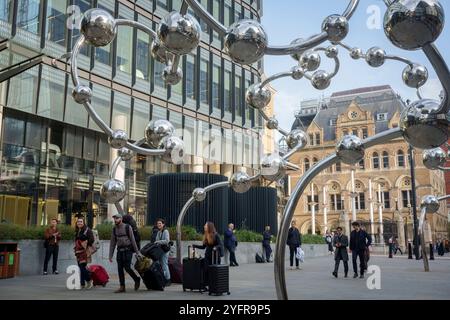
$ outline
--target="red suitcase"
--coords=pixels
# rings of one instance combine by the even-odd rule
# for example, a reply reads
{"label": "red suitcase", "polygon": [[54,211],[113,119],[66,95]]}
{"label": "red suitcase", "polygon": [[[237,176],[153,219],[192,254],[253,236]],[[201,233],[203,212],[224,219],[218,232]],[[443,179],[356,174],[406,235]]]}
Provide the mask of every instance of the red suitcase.
{"label": "red suitcase", "polygon": [[179,263],[177,259],[173,258],[169,258],[168,260],[168,264],[172,283],[177,283],[182,284],[183,282],[183,266]]}
{"label": "red suitcase", "polygon": [[92,265],[88,267],[89,272],[90,270],[91,280],[93,281],[93,285],[96,286],[102,285],[101,286],[105,287],[109,280],[109,276],[105,268],[100,265]]}

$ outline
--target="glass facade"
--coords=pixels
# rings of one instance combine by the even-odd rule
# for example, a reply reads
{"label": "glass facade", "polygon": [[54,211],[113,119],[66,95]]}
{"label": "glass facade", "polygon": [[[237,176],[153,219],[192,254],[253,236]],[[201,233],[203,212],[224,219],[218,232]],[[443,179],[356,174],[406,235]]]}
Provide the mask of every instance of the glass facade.
{"label": "glass facade", "polygon": [[[128,191],[123,207],[134,215],[139,224],[145,224],[147,201],[147,180],[150,175],[168,172],[191,172],[201,158],[204,172],[229,173],[222,165],[232,165],[235,170],[243,166],[252,175],[259,162],[260,137],[254,128],[261,121],[245,103],[245,88],[260,79],[261,71],[255,68],[233,65],[228,56],[218,54],[222,49],[222,40],[201,21],[203,32],[201,47],[183,58],[180,64],[184,74],[183,82],[175,86],[166,86],[161,77],[164,65],[152,59],[149,53],[151,38],[142,31],[120,26],[114,43],[102,48],[83,46],[79,59],[81,82],[91,87],[93,91],[92,106],[105,122],[113,128],[126,130],[132,141],[142,139],[147,122],[153,119],[169,119],[186,143],[185,164],[177,167],[155,158],[138,155],[124,165],[120,179],[124,179]],[[52,217],[58,217],[63,223],[72,224],[77,214],[82,214],[94,225],[107,219],[108,206],[100,197],[99,191],[102,183],[108,179],[109,169],[117,153],[108,146],[107,138],[81,105],[75,103],[71,97],[72,85],[68,67],[63,59],[56,68],[47,60],[0,85],[1,156],[0,201],[0,220],[21,224],[46,224]],[[0,40],[8,39],[15,45],[0,53],[0,66],[9,65],[42,53],[54,59],[70,51],[80,34],[79,28],[80,14],[95,6],[108,11],[117,18],[133,19],[156,29],[158,22],[167,12],[181,8],[181,0],[139,0],[133,1],[89,0],[6,0],[0,2]],[[200,2],[227,26],[244,16],[259,19],[260,1],[204,0]]]}

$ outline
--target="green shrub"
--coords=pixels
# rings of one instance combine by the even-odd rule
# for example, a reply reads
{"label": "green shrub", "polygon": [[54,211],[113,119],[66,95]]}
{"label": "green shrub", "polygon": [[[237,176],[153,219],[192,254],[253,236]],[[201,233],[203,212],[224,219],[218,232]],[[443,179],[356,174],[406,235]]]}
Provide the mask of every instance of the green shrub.
{"label": "green shrub", "polygon": [[[30,226],[30,227],[11,224],[2,223],[0,226],[0,240],[44,240],[44,233],[47,226]],[[62,240],[74,240],[74,230],[71,226],[63,225],[58,225],[58,228],[61,232]]]}
{"label": "green shrub", "polygon": [[[194,227],[190,226],[182,226],[182,230],[181,239],[184,241],[197,241],[202,240],[202,235],[198,233],[196,229]],[[174,226],[168,228],[170,235],[170,239],[175,240],[176,240],[176,227]]]}
{"label": "green shrub", "polygon": [[112,222],[105,222],[101,224],[98,224],[95,228],[98,232],[100,241],[101,240],[110,240],[111,238],[113,227],[113,226]]}
{"label": "green shrub", "polygon": [[262,242],[263,237],[262,234],[254,232],[249,230],[243,229],[239,230],[236,230],[235,235],[238,242]]}
{"label": "green shrub", "polygon": [[323,237],[319,235],[305,234],[303,235],[302,236],[302,243],[305,244],[324,244],[326,243]]}

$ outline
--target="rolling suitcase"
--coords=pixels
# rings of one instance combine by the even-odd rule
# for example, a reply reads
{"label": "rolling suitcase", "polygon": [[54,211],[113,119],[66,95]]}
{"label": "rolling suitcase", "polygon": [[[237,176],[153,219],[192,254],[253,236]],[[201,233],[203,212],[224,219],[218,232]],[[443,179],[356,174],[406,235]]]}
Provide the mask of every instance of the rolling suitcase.
{"label": "rolling suitcase", "polygon": [[187,248],[189,252],[188,257],[183,259],[182,274],[183,278],[183,291],[189,290],[193,291],[194,290],[198,290],[202,294],[205,290],[205,262],[204,258],[195,258],[195,248],[193,251],[193,258],[190,257],[190,247]]}
{"label": "rolling suitcase", "polygon": [[183,282],[183,268],[181,264],[179,263],[177,259],[173,258],[169,258],[168,263],[171,278],[171,282],[173,283],[177,283],[182,284]]}
{"label": "rolling suitcase", "polygon": [[221,295],[225,293],[230,296],[229,283],[229,265],[224,265],[218,264],[218,254],[217,250],[213,250],[213,264],[208,266],[208,275],[209,295]]}
{"label": "rolling suitcase", "polygon": [[94,286],[101,286],[105,287],[109,280],[109,276],[105,268],[100,265],[92,265],[88,267],[88,269]]}
{"label": "rolling suitcase", "polygon": [[141,275],[143,280],[144,284],[148,290],[151,290],[164,291],[165,283],[165,279],[162,267],[159,261],[154,261],[149,269],[147,270]]}

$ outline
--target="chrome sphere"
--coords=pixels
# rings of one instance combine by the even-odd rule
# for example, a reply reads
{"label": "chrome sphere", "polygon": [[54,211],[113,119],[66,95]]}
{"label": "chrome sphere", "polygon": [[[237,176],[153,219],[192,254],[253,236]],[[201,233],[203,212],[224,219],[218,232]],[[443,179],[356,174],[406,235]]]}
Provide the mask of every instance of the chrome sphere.
{"label": "chrome sphere", "polygon": [[287,168],[287,164],[285,160],[283,160],[280,156],[276,154],[271,154],[273,155],[268,155],[264,156],[261,160],[261,174],[263,178],[267,180],[272,182],[277,181],[281,179],[285,176]]}
{"label": "chrome sphere", "polygon": [[423,154],[423,163],[425,167],[431,170],[438,170],[440,166],[441,167],[444,167],[446,163],[447,154],[446,153],[442,148],[438,147],[439,148],[428,149],[430,150],[425,150]]}
{"label": "chrome sphere", "polygon": [[[291,45],[299,44],[305,41],[304,40],[303,38],[299,38],[294,40],[291,43]],[[299,61],[301,56],[301,54],[297,53],[293,54],[291,56],[294,60]]]}
{"label": "chrome sphere", "polygon": [[153,148],[160,148],[163,139],[168,136],[172,136],[175,130],[173,126],[169,121],[165,120],[151,120],[145,130],[145,135],[146,141],[149,146]]}
{"label": "chrome sphere", "polygon": [[277,129],[279,124],[278,120],[274,117],[271,118],[267,121],[266,126],[269,130],[275,130]]}
{"label": "chrome sphere", "polygon": [[126,146],[126,145],[128,141],[128,136],[126,132],[122,130],[115,130],[109,138],[108,141],[111,147],[115,149],[120,149]]}
{"label": "chrome sphere", "polygon": [[426,67],[422,65],[415,64],[411,65],[407,65],[403,71],[402,76],[404,83],[408,86],[412,88],[418,88],[424,85],[428,79],[428,71]]}
{"label": "chrome sphere", "polygon": [[197,188],[193,190],[192,197],[196,200],[194,201],[200,202],[204,201],[206,199],[207,193],[205,189],[203,188]]}
{"label": "chrome sphere", "polygon": [[81,33],[85,36],[86,42],[96,47],[100,47],[105,46],[112,42],[116,35],[116,23],[114,18],[111,14],[104,10],[96,8],[88,10],[84,14],[81,23]]}
{"label": "chrome sphere", "polygon": [[304,52],[300,57],[299,64],[302,68],[303,68],[309,71],[314,71],[318,69],[321,63],[321,59],[320,54],[311,50]]}
{"label": "chrome sphere", "polygon": [[164,161],[174,164],[179,165],[183,163],[184,151],[184,142],[178,137],[174,136],[170,136],[163,139],[163,146],[165,150],[165,152],[163,156],[162,157]]}
{"label": "chrome sphere", "polygon": [[173,11],[161,20],[157,31],[158,39],[165,48],[173,54],[180,55],[188,54],[199,45],[201,36],[201,28],[197,20],[189,14],[183,15],[176,11]]}
{"label": "chrome sphere", "polygon": [[261,59],[264,55],[266,48],[268,45],[268,38],[266,33],[262,26],[257,21],[248,19],[240,20],[231,25],[228,29],[224,39],[224,47],[226,52],[235,63],[249,65]]}
{"label": "chrome sphere", "polygon": [[333,59],[337,57],[339,53],[339,49],[337,48],[338,47],[333,45],[326,48],[325,54],[328,58],[332,58]]}
{"label": "chrome sphere", "polygon": [[385,14],[384,19],[384,30],[386,35],[393,44],[401,49],[412,50],[419,49],[425,45],[434,42],[438,38],[444,28],[445,20],[444,10],[439,1],[433,0],[397,0],[390,5]]}
{"label": "chrome sphere", "polygon": [[125,185],[122,181],[115,179],[110,179],[105,182],[102,186],[100,190],[100,194],[103,199],[108,203],[113,204],[119,202],[125,198],[126,194],[126,189]]}
{"label": "chrome sphere", "polygon": [[76,103],[83,104],[89,102],[91,99],[93,94],[91,88],[85,85],[77,85],[72,91],[72,96]]}
{"label": "chrome sphere", "polygon": [[322,25],[322,31],[328,33],[328,38],[330,42],[339,42],[343,40],[347,35],[349,31],[349,24],[347,18],[343,16],[337,15],[329,15],[324,21]]}
{"label": "chrome sphere", "polygon": [[437,112],[440,108],[440,102],[428,99],[424,99],[411,103],[402,113],[400,119],[400,127],[403,133],[404,138],[413,146],[420,149],[432,149],[438,147],[443,144],[448,140],[448,115],[438,114]]}
{"label": "chrome sphere", "polygon": [[118,156],[122,158],[120,159],[123,161],[128,161],[132,159],[134,155],[134,152],[131,150],[127,148],[122,148],[118,150]]}
{"label": "chrome sphere", "polygon": [[313,74],[311,79],[311,83],[313,87],[319,90],[324,90],[330,86],[331,82],[331,78],[329,74],[326,71],[322,70],[318,70]]}
{"label": "chrome sphere", "polygon": [[296,147],[301,144],[302,147],[306,146],[308,142],[308,138],[306,133],[303,131],[299,129],[294,129],[288,134],[286,138],[286,142],[289,148],[292,149]]}
{"label": "chrome sphere", "polygon": [[350,52],[350,57],[355,60],[361,59],[363,56],[363,52],[361,48],[358,48],[354,47],[356,48],[352,48]]}
{"label": "chrome sphere", "polygon": [[299,80],[303,77],[305,73],[305,69],[299,66],[296,66],[291,69],[292,74],[292,78],[295,80]]}
{"label": "chrome sphere", "polygon": [[165,64],[168,62],[167,55],[167,50],[161,44],[158,39],[154,39],[151,44],[151,48],[150,51],[152,57],[157,61],[163,64]]}
{"label": "chrome sphere", "polygon": [[256,109],[261,110],[265,108],[270,102],[272,96],[270,90],[265,87],[261,87],[259,82],[258,84],[254,84],[249,87],[246,93],[246,102],[252,107]]}
{"label": "chrome sphere", "polygon": [[238,193],[244,193],[248,191],[251,187],[251,183],[250,178],[248,174],[244,172],[237,172],[232,175],[232,176],[230,180],[230,183],[233,190]]}
{"label": "chrome sphere", "polygon": [[378,47],[371,47],[367,52],[366,57],[366,61],[370,66],[374,67],[378,67],[382,66],[385,62],[386,58],[386,51]]}
{"label": "chrome sphere", "polygon": [[177,72],[172,72],[172,67],[170,66],[166,66],[163,71],[162,76],[166,84],[171,85],[175,85],[179,83],[183,78],[183,73],[182,69],[178,67],[176,71]]}
{"label": "chrome sphere", "polygon": [[355,164],[359,162],[363,159],[365,150],[364,151],[364,146],[362,140],[358,137],[354,135],[345,135],[342,139],[338,144],[336,150],[337,155],[340,160],[341,161],[346,164],[351,165]]}
{"label": "chrome sphere", "polygon": [[440,203],[437,197],[436,196],[428,195],[426,196],[424,196],[421,200],[421,206],[422,210],[424,207],[426,211],[426,213],[430,213],[430,214],[438,212],[440,208]]}

